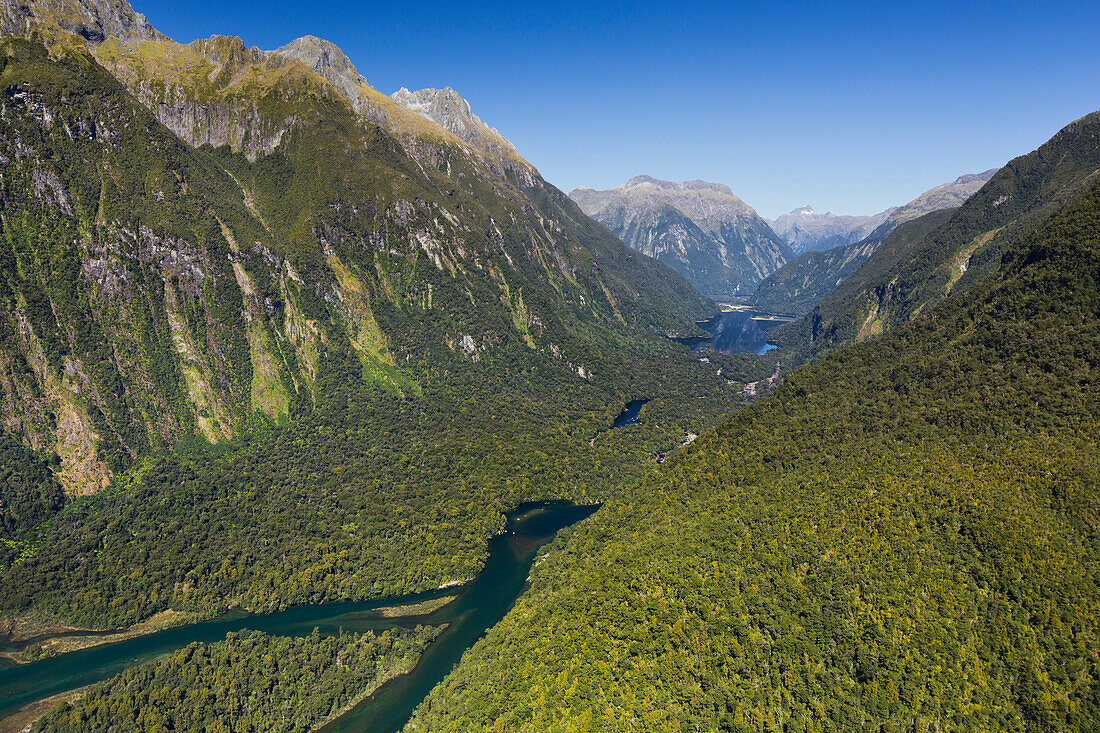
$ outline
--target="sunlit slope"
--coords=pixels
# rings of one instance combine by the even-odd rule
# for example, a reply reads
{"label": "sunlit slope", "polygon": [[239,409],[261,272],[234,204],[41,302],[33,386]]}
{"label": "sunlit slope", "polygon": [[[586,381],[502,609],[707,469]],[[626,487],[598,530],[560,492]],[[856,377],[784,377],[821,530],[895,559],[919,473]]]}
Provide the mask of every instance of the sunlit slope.
{"label": "sunlit slope", "polygon": [[[242,433],[256,414],[284,423],[312,405],[325,352],[336,349],[361,361],[364,379],[385,390],[414,395],[421,372],[442,358],[472,358],[515,340],[572,372],[595,361],[606,345],[632,339],[656,341],[658,329],[689,328],[706,304],[678,274],[625,248],[534,173],[494,172],[456,141],[428,136],[435,166],[410,154],[408,139],[364,119],[317,73],[294,60],[252,67],[229,52],[250,53],[237,39],[211,39],[202,54],[166,40],[145,40],[128,57],[117,40],[108,39],[95,49],[133,88],[184,99],[159,115],[173,126],[169,130],[75,42],[52,49],[14,38],[5,42],[5,82],[12,91],[4,118],[7,254],[5,319],[8,325],[5,427],[42,453],[58,453],[61,479],[72,494],[97,490],[141,455],[174,444],[183,435],[220,443]],[[206,56],[226,56],[224,85]],[[246,117],[234,117],[226,110],[247,109]],[[187,86],[180,75],[208,84]]]}
{"label": "sunlit slope", "polygon": [[419,710],[410,730],[506,729],[517,730],[1094,730],[1100,720],[1100,644],[1095,633],[1100,602],[1100,449],[1097,423],[1100,332],[1100,185],[1096,184],[1005,252],[1000,270],[880,339],[845,349],[790,376],[775,394],[699,440],[683,456],[637,486],[632,498],[610,502],[537,571],[532,589]]}
{"label": "sunlit slope", "polygon": [[997,269],[1002,254],[1015,240],[1039,226],[1045,219],[1091,184],[1100,170],[1100,113],[1093,113],[1068,125],[1036,151],[1010,161],[962,205],[947,222],[920,239],[896,243],[902,245],[877,250],[860,269],[827,296],[802,320],[771,332],[781,345],[794,348],[803,358],[815,357],[852,342],[881,334],[923,312],[954,291],[965,289]]}

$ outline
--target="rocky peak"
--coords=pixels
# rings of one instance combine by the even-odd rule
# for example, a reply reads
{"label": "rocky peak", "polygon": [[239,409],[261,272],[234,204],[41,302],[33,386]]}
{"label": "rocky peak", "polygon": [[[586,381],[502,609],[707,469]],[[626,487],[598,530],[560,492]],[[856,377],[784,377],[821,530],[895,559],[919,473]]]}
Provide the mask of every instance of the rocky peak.
{"label": "rocky peak", "polygon": [[34,30],[47,30],[56,27],[82,37],[89,44],[98,45],[113,36],[125,43],[139,43],[146,40],[163,41],[168,39],[153,27],[142,14],[135,12],[127,0],[34,0],[28,3],[17,0],[0,0],[0,30],[9,35],[27,35]]}
{"label": "rocky peak", "polygon": [[606,226],[630,246],[671,266],[686,276],[702,294],[721,300],[749,292],[759,281],[782,265],[791,254],[785,243],[774,234],[763,219],[725,185],[699,180],[680,182],[665,181],[646,175],[638,175],[617,187],[604,190],[576,188],[569,195],[584,212]]}
{"label": "rocky peak", "polygon": [[756,212],[733,193],[729,187],[722,184],[698,180],[688,181],[682,183],[663,180],[646,175],[639,175],[631,178],[623,185],[602,191],[585,188],[575,189],[570,195],[588,214],[593,215],[612,205],[625,205],[630,209],[655,211],[664,206],[671,206],[697,222],[705,229],[715,229],[723,222],[745,218],[758,218]]}
{"label": "rocky peak", "polygon": [[440,89],[427,88],[413,92],[403,87],[392,95],[392,99],[406,108],[434,122],[475,149],[498,158],[506,158],[522,161],[514,146],[495,129],[489,127],[473,112],[468,102],[450,86]]}
{"label": "rocky peak", "polygon": [[977,183],[987,183],[1000,168],[993,168],[981,173],[975,174],[965,174],[958,177],[954,182],[955,185],[963,185]]}
{"label": "rocky peak", "polygon": [[366,79],[360,74],[345,53],[332,42],[307,34],[272,52],[290,59],[301,61],[339,89],[350,101],[358,113],[363,111],[364,100],[361,87],[368,85]]}
{"label": "rocky peak", "polygon": [[729,187],[723,184],[699,180],[686,181],[681,183],[658,179],[648,175],[639,175],[631,178],[624,184],[623,189],[634,189],[645,187],[672,192],[695,191],[705,192],[709,191],[731,197],[736,198]]}

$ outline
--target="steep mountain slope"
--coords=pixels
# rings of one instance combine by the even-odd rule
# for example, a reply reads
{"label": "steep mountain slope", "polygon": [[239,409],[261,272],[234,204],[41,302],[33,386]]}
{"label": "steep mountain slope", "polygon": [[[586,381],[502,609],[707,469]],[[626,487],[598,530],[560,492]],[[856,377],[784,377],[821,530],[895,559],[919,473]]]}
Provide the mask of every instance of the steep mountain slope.
{"label": "steep mountain slope", "polygon": [[948,209],[933,212],[901,225],[884,235],[880,231],[889,227],[879,227],[873,235],[854,243],[838,246],[823,252],[807,251],[787,263],[760,283],[749,301],[752,306],[766,311],[804,315],[862,266],[884,242],[907,243],[908,247],[948,220],[955,210]]}
{"label": "steep mountain slope", "polygon": [[773,231],[791,246],[792,251],[798,255],[810,251],[822,251],[860,240],[884,222],[890,210],[874,216],[857,216],[835,215],[830,212],[819,214],[809,204],[781,215],[774,220],[767,220]]}
{"label": "steep mountain slope", "polygon": [[[524,500],[604,497],[740,401],[737,388],[663,337],[664,330],[686,330],[710,307],[679,274],[623,245],[522,160],[477,147],[366,86],[356,71],[319,39],[300,39],[284,54],[246,48],[239,39],[216,37],[181,46],[147,29],[127,5],[58,3],[4,4],[5,38],[0,39],[0,222],[0,415],[6,436],[1,475],[0,611],[4,622],[31,617],[117,628],[170,609],[207,616],[233,605],[259,611],[295,603],[370,597],[431,588],[475,574],[505,510]],[[640,393],[653,397],[639,426],[602,435],[624,402]],[[68,33],[119,26],[126,37]]]}
{"label": "steep mountain slope", "polygon": [[608,503],[538,569],[532,588],[419,709],[409,730],[1061,730],[1094,731],[1100,718],[1100,645],[1094,629],[1100,606],[1100,424],[1100,183],[1094,183],[1037,229],[1008,246],[999,271],[880,339],[848,348],[796,372],[767,400],[742,411],[640,484],[632,496]]}
{"label": "steep mountain slope", "polygon": [[977,174],[965,174],[952,181],[928,190],[907,204],[890,208],[872,216],[838,216],[831,213],[818,214],[808,205],[788,213],[768,222],[776,233],[791,245],[793,251],[799,254],[809,251],[826,251],[839,246],[858,243],[870,237],[880,242],[899,225],[934,211],[958,207],[996,173],[998,169],[991,169]]}
{"label": "steep mountain slope", "polygon": [[[12,41],[6,71],[10,96],[5,123],[8,246],[12,249],[5,337],[4,425],[38,450],[59,453],[62,479],[72,492],[95,491],[139,455],[172,445],[181,434],[228,441],[245,426],[254,410],[284,421],[312,397],[325,349],[349,346],[371,380],[393,390],[417,390],[403,366],[443,345],[499,343],[501,326],[534,350],[556,348],[562,359],[580,366],[609,330],[688,327],[704,304],[677,275],[634,254],[590,222],[518,156],[503,163],[490,151],[475,151],[429,120],[420,119],[423,136],[403,125],[393,136],[354,111],[340,89],[292,58],[245,48],[239,39],[217,38],[182,46],[146,31],[131,43],[107,37],[92,50],[186,144],[221,146],[216,153],[196,154],[162,127],[84,53],[82,41],[41,23],[35,29],[54,32],[58,61],[42,59],[32,46]],[[408,319],[431,323],[431,339],[410,338]],[[328,51],[322,68],[354,74]],[[320,42],[293,44],[299,56]],[[96,15],[79,27],[104,26]],[[329,151],[343,152],[337,166]]]}
{"label": "steep mountain slope", "polygon": [[892,247],[880,247],[857,272],[842,283],[801,320],[770,331],[770,336],[782,345],[797,352],[799,362],[861,339],[878,335],[929,308],[951,292],[967,288],[996,269],[1005,247],[1037,226],[1094,180],[1100,170],[1100,113],[1093,113],[1067,126],[1037,150],[1010,162],[958,208],[949,220],[922,238],[897,240]]}
{"label": "steep mountain slope", "polygon": [[601,191],[585,188],[574,189],[569,195],[589,215],[606,226],[631,247],[669,265],[685,275],[700,292],[709,297],[721,300],[749,293],[758,282],[792,256],[790,249],[772,232],[767,223],[725,186],[701,181],[678,183],[657,180],[648,176],[637,176],[622,186]]}

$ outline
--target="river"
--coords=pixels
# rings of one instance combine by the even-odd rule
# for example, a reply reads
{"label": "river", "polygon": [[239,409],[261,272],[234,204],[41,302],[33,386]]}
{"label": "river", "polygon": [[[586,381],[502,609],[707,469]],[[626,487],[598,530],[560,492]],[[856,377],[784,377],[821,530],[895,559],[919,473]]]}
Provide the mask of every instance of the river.
{"label": "river", "polygon": [[134,665],[150,661],[194,642],[222,641],[227,633],[249,628],[277,635],[306,636],[317,626],[323,633],[336,634],[340,629],[359,632],[420,624],[447,625],[446,629],[431,643],[413,671],[387,682],[348,713],[321,729],[327,731],[366,731],[388,733],[402,729],[421,699],[454,667],[464,651],[502,618],[523,591],[538,549],[551,540],[559,530],[593,514],[599,505],[576,505],[569,502],[524,503],[508,514],[505,532],[491,539],[485,567],[475,580],[461,588],[457,598],[433,613],[385,618],[376,609],[408,604],[456,593],[452,588],[363,603],[314,604],[265,615],[230,613],[211,621],[178,627],[122,641],[72,652],[29,664],[0,669],[0,720],[31,702],[111,677]]}

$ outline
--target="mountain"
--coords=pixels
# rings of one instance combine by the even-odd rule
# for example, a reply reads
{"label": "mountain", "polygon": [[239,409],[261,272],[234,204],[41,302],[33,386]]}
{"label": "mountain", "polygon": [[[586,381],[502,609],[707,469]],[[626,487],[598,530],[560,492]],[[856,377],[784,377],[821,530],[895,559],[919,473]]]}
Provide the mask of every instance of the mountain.
{"label": "mountain", "polygon": [[[1055,210],[1086,188],[1100,171],[1100,113],[1093,113],[1068,125],[1037,150],[1013,160],[999,170],[944,221],[921,237],[887,238],[855,273],[822,299],[802,320],[771,330],[769,336],[800,355],[800,361],[882,333],[925,311],[952,292],[963,290],[997,269],[1006,246],[1040,226]],[[927,206],[952,200],[955,194],[934,190],[924,198]],[[965,186],[977,185],[977,181],[964,182]]]}
{"label": "mountain", "polygon": [[[1093,631],[1100,602],[1100,544],[1096,510],[1100,503],[1100,360],[1100,183],[1093,179],[1003,249],[1000,267],[878,340],[851,346],[789,375],[777,391],[706,435],[576,529],[565,548],[537,568],[531,589],[421,705],[407,730],[937,730],[1094,730],[1100,717],[1100,642]],[[1023,188],[999,187],[987,206],[1021,196]],[[1020,182],[1020,160],[1000,174]]]}
{"label": "mountain", "polygon": [[[578,318],[663,328],[678,306],[684,324],[703,304],[676,275],[631,253],[594,225],[509,147],[484,144],[492,133],[461,137],[421,116],[418,130],[399,123],[394,135],[354,108],[405,109],[375,96],[341,51],[322,40],[304,36],[277,52],[262,52],[226,36],[179,45],[148,29],[141,17],[117,4],[89,5],[79,23],[43,2],[6,10],[43,32],[55,28],[63,55],[58,63],[41,62],[27,46],[11,46],[23,64],[8,64],[14,92],[9,138],[10,184],[24,180],[33,197],[10,206],[33,205],[34,220],[63,222],[81,245],[58,251],[73,270],[64,282],[55,263],[36,272],[27,264],[4,313],[13,333],[24,335],[4,344],[11,362],[35,364],[33,372],[14,375],[5,390],[10,406],[4,424],[39,450],[56,443],[66,483],[76,492],[101,488],[116,468],[193,430],[215,443],[239,432],[254,407],[279,420],[291,416],[290,402],[315,388],[319,356],[331,339],[349,340],[366,370],[393,387],[403,380],[398,361],[424,348],[379,324],[380,311],[391,307],[404,316],[453,299],[464,301],[436,323],[436,345],[488,338],[494,308],[532,348],[560,327],[576,333]],[[72,117],[62,83],[80,86],[89,100],[85,118]],[[50,18],[84,32],[77,40],[65,40]],[[468,106],[451,90],[442,96],[471,119]],[[123,131],[137,126],[155,142],[151,148]],[[129,94],[104,75],[89,53],[127,87]],[[323,160],[331,149],[343,151],[340,167]],[[142,344],[148,338],[165,351],[154,359]],[[427,263],[409,281],[405,261]],[[187,148],[213,144],[220,153],[202,155]],[[87,323],[92,332],[67,332],[66,323]],[[61,163],[54,150],[66,150],[75,160]],[[35,85],[19,74],[42,73]]]}
{"label": "mountain", "polygon": [[[951,210],[959,206],[996,173],[998,169],[992,169],[979,174],[969,174],[958,177],[955,181],[931,189],[909,203],[869,218],[863,224],[839,238],[853,240],[822,251],[807,251],[762,281],[750,300],[754,306],[767,310],[804,314],[860,267],[895,230],[907,223],[939,211]],[[911,242],[918,231],[922,237],[931,222],[943,223],[938,217],[926,218],[923,226],[912,228],[899,235],[900,240]]]}
{"label": "mountain", "polygon": [[792,256],[790,248],[772,232],[765,221],[726,186],[702,181],[675,183],[638,175],[622,186],[600,191],[582,187],[571,191],[570,196],[584,212],[606,226],[631,247],[669,265],[686,276],[699,292],[714,299],[723,300],[750,293],[756,284]]}
{"label": "mountain", "polygon": [[488,127],[473,113],[468,102],[449,86],[443,89],[424,89],[413,92],[403,88],[391,96],[395,101],[413,111],[431,120],[483,154],[499,160],[510,160],[520,164],[530,166],[519,155],[512,144],[501,136],[496,130]]}
{"label": "mountain", "polygon": [[[363,599],[429,589],[475,576],[507,510],[525,501],[555,497],[590,502],[615,492],[683,441],[741,402],[735,366],[720,376],[663,335],[687,331],[713,307],[673,270],[625,246],[520,158],[469,125],[457,133],[373,89],[335,46],[309,36],[270,52],[221,35],[181,45],[156,32],[123,1],[101,2],[1,3],[0,216],[0,575],[0,623],[119,628],[168,612],[207,618],[235,605],[253,611],[338,599]],[[651,399],[637,425],[608,434],[604,429],[639,390]],[[468,107],[447,92],[448,105],[466,116]]]}
{"label": "mountain", "polygon": [[803,315],[807,313],[825,297],[859,269],[885,241],[911,243],[946,221],[955,210],[948,209],[933,212],[904,223],[884,235],[877,228],[873,234],[856,242],[835,247],[825,251],[806,251],[763,280],[749,300],[753,307],[770,312]]}
{"label": "mountain", "polygon": [[819,215],[809,204],[767,221],[774,232],[790,245],[794,253],[799,254],[809,251],[824,250],[844,244],[849,244],[862,239],[884,221],[888,213],[884,212],[874,216],[840,216],[827,212]]}
{"label": "mountain", "polygon": [[890,208],[872,216],[838,216],[830,213],[818,214],[808,205],[785,214],[769,222],[775,232],[791,245],[793,251],[800,254],[809,251],[824,251],[840,246],[856,243],[873,236],[880,241],[901,224],[934,211],[958,207],[995,174],[998,169],[991,169],[982,173],[962,175],[953,181],[928,190],[907,204]]}

